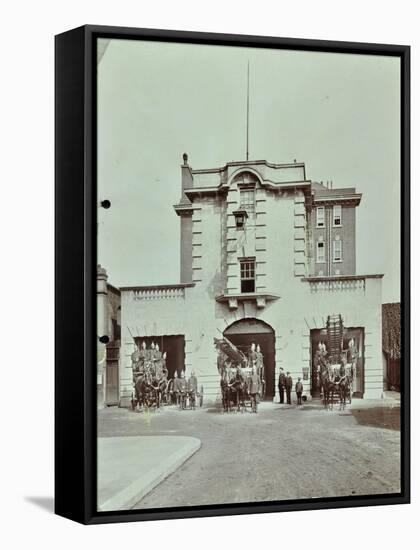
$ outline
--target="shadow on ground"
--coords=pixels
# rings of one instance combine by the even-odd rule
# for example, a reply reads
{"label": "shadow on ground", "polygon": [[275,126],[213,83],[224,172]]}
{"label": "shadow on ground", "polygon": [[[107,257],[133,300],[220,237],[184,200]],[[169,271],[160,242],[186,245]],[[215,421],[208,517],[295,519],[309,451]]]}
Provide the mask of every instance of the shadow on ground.
{"label": "shadow on ground", "polygon": [[28,503],[29,502],[50,513],[54,513],[54,498],[52,497],[30,496],[26,496],[25,499]]}
{"label": "shadow on ground", "polygon": [[[311,405],[305,404],[301,406],[293,404],[292,405],[288,405],[274,406],[272,410],[277,411],[288,411],[292,410],[305,411],[319,411],[324,410],[324,407],[319,405]],[[204,412],[209,413],[228,414],[238,412],[242,412],[246,413],[251,412],[250,408],[248,405],[245,411],[238,411],[236,406],[232,406],[231,411],[224,411],[222,407],[213,406],[215,407],[206,407]],[[264,411],[264,404],[259,404],[258,411]]]}
{"label": "shadow on ground", "polygon": [[400,408],[398,407],[387,408],[379,407],[373,407],[375,408],[361,409],[354,408],[350,411],[360,425],[398,431],[400,430]]}

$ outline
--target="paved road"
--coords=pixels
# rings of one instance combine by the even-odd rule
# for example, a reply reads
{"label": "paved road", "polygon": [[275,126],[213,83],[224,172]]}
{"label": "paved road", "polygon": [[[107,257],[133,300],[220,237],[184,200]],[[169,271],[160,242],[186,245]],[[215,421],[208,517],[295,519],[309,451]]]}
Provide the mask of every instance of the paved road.
{"label": "paved road", "polygon": [[195,411],[180,411],[174,408],[166,408],[162,413],[140,414],[120,409],[111,408],[100,411],[98,425],[99,435],[189,435],[200,438],[202,442],[201,450],[139,502],[134,508],[154,508],[164,506],[187,506],[220,503],[230,503],[303,498],[390,493],[399,491],[399,447],[400,443],[399,420],[399,407],[381,402],[369,403],[361,401],[345,411],[325,411],[319,404],[309,403],[301,407],[262,403],[257,415],[248,412],[224,414],[216,409],[203,409]]}

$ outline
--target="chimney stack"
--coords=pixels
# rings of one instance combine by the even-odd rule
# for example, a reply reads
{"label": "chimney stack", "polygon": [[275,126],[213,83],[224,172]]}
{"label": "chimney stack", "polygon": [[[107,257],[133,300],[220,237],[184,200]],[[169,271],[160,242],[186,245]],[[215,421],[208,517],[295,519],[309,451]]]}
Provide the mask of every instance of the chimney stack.
{"label": "chimney stack", "polygon": [[[180,275],[180,283],[191,283],[193,278],[192,261],[192,209],[186,208],[178,212],[180,219],[180,245],[181,259],[180,266],[181,270]],[[188,157],[187,153],[183,153],[183,163],[181,166],[181,177],[182,179],[180,204],[187,208],[192,203],[185,194],[184,190],[193,187],[193,176],[191,168],[188,164]]]}
{"label": "chimney stack", "polygon": [[181,190],[182,188],[181,194],[181,198],[180,202],[184,204],[185,202],[189,203],[190,202],[185,195],[184,192],[185,189],[193,187],[193,178],[191,168],[188,163],[188,154],[183,152],[183,163],[181,166],[182,181]]}

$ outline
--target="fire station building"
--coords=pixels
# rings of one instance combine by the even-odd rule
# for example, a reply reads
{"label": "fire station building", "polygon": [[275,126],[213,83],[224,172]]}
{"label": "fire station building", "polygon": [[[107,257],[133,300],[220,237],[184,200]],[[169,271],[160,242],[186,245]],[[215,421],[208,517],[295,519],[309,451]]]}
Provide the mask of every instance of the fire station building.
{"label": "fire station building", "polygon": [[132,370],[131,357],[135,344],[157,342],[161,350],[167,351],[167,365],[170,377],[177,371],[195,372],[204,389],[204,402],[210,403],[220,399],[220,381],[216,365],[218,356],[212,339],[222,334],[240,349],[246,350],[252,342],[260,345],[264,358],[267,399],[276,399],[279,367],[290,372],[294,382],[301,376],[304,386],[304,394],[310,399],[319,395],[319,385],[313,366],[314,355],[319,342],[328,342],[330,325],[341,322],[340,345],[344,351],[352,338],[358,352],[353,391],[356,396],[367,398],[381,397],[383,392],[381,274],[356,274],[355,234],[356,212],[362,197],[354,188],[333,188],[330,183],[319,183],[308,180],[304,163],[274,164],[263,160],[228,163],[220,168],[192,169],[185,153],[181,170],[180,201],[173,207],[180,220],[180,243],[181,265],[180,281],[172,285],[121,287],[121,341],[118,384],[119,405],[130,405],[132,390]]}

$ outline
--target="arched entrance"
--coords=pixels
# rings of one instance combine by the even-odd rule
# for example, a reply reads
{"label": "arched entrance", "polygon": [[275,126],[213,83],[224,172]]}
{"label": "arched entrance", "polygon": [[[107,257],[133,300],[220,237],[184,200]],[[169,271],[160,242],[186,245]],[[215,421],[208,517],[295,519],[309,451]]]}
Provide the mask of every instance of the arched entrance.
{"label": "arched entrance", "polygon": [[275,394],[275,333],[271,326],[263,321],[253,318],[248,318],[233,322],[222,334],[247,356],[251,343],[259,344],[264,357],[264,361],[266,385],[266,400],[272,400]]}

